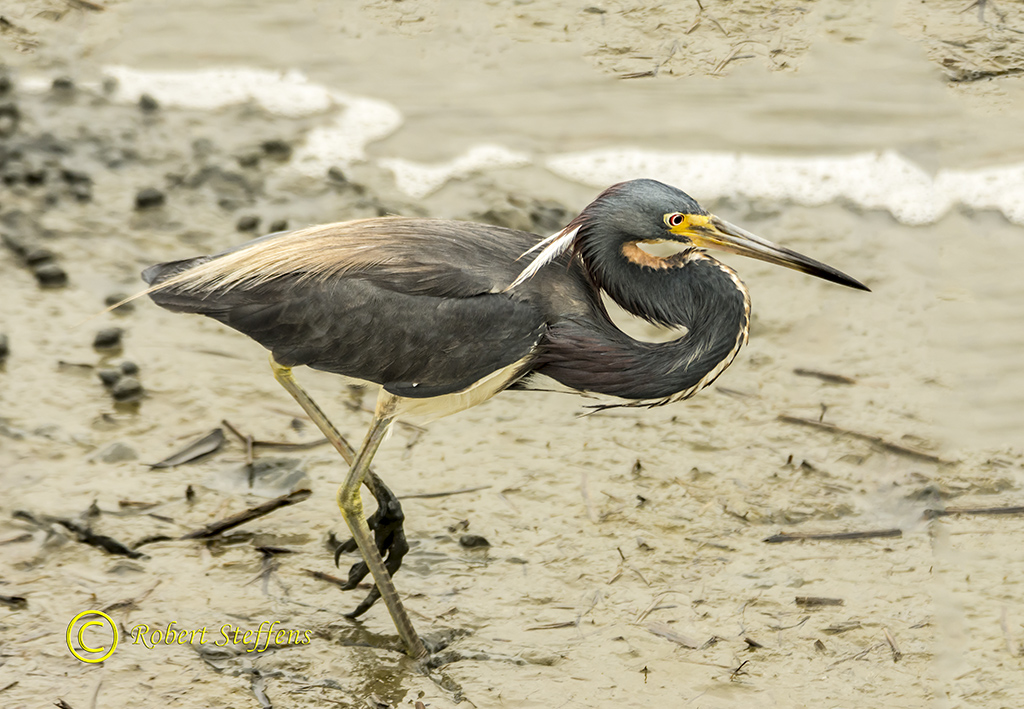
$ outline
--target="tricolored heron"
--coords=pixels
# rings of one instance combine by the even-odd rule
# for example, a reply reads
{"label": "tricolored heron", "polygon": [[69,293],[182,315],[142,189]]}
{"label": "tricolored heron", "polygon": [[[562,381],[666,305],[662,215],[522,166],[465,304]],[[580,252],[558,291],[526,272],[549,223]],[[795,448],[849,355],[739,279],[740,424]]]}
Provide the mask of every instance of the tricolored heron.
{"label": "tricolored heron", "polygon": [[[401,418],[444,416],[481,403],[506,388],[547,388],[544,379],[583,394],[615,397],[622,406],[656,406],[688,398],[711,383],[733,360],[749,334],[750,298],[734,270],[707,255],[705,249],[719,249],[782,265],[846,286],[868,290],[863,284],[831,267],[770,242],[710,214],[682,190],[644,178],[617,184],[604,191],[561,231],[544,240],[534,234],[470,222],[396,217],[375,218],[318,226],[267,236],[219,254],[154,265],[143,272],[153,301],[170,310],[205,314],[247,335],[270,350],[273,373],[349,463],[349,472],[338,492],[338,504],[364,562],[353,567],[348,586],[353,587],[370,571],[376,586],[352,615],[360,614],[382,596],[410,656],[427,654],[401,603],[391,579],[407,549],[398,502],[368,466],[391,423]],[[382,385],[372,422],[361,448],[355,453],[291,374],[298,364]],[[687,328],[684,337],[658,344],[634,340],[614,325],[602,300],[602,292],[630,313],[659,326]],[[359,487],[365,482],[379,505],[369,523],[364,517]],[[654,256],[645,246],[669,241],[679,249],[670,256]]]}

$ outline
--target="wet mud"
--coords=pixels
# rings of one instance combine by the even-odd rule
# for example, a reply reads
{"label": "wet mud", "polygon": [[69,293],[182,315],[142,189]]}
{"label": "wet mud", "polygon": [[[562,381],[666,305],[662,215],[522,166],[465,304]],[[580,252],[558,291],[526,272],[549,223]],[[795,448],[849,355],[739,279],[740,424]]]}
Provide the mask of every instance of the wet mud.
{"label": "wet mud", "polygon": [[[586,401],[559,394],[513,392],[427,427],[398,426],[374,464],[403,501],[411,550],[396,581],[419,632],[439,650],[425,667],[405,658],[383,606],[354,621],[344,617],[369,590],[338,591],[352,557],[335,568],[332,554],[344,530],[333,498],[344,466],[271,374],[261,347],[210,321],[167,313],[144,299],[98,314],[141,288],[138,271],[155,262],[214,252],[262,234],[323,222],[391,214],[475,219],[549,234],[597,193],[534,164],[467,172],[420,199],[403,192],[378,157],[443,160],[484,138],[541,155],[613,144],[630,135],[646,148],[695,149],[703,138],[682,128],[708,124],[706,149],[901,148],[931,168],[1024,156],[1020,131],[1022,16],[1013,4],[889,3],[669,3],[661,7],[612,2],[555,10],[540,3],[490,3],[454,16],[430,2],[366,3],[340,9],[259,4],[215,45],[207,44],[227,6],[190,5],[172,18],[147,1],[30,3],[3,12],[0,96],[0,706],[358,707],[551,706],[1006,707],[1024,704],[1024,546],[1024,422],[1022,228],[993,211],[958,209],[919,227],[839,201],[814,206],[722,198],[706,205],[729,220],[864,279],[874,293],[855,293],[760,263],[729,260],[750,286],[755,310],[750,343],[716,385],[689,401],[662,409],[586,411]],[[303,69],[334,88],[395,102],[407,122],[358,160],[311,175],[287,168],[325,116],[281,114],[249,101],[211,111],[165,105],[151,94],[126,103],[99,67],[119,63],[167,69],[233,62]],[[375,393],[319,372],[296,374],[350,440],[362,439]],[[120,629],[118,648],[101,663],[81,662],[65,644],[70,620],[90,608],[105,612]],[[791,110],[756,86],[805,78],[835,105],[837,129],[810,99]],[[878,40],[877,65],[893,68],[851,84],[844,53]],[[702,100],[679,107],[680,92],[691,89]],[[274,33],[287,17],[295,24],[288,38]]]}

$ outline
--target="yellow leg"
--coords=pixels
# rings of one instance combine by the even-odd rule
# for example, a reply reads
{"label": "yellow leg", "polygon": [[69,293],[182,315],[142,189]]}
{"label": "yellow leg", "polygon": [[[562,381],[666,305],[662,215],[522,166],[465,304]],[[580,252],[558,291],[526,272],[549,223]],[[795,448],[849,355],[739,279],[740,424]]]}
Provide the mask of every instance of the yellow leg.
{"label": "yellow leg", "polygon": [[295,379],[290,368],[280,364],[271,357],[270,361],[275,378],[295,399],[351,467],[337,494],[339,508],[357,546],[371,574],[409,655],[415,659],[427,655],[427,651],[412,624],[372,537],[364,515],[360,492],[363,482],[370,484],[372,478],[367,476],[370,463],[393,420],[392,416],[384,415],[378,410],[360,450],[356,453]]}

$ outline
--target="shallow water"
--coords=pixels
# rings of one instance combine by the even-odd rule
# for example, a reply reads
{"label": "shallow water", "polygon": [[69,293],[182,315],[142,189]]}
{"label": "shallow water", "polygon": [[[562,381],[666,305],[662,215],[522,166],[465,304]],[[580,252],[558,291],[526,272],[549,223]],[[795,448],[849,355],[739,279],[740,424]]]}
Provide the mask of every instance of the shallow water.
{"label": "shallow water", "polygon": [[[732,258],[755,302],[751,342],[714,388],[683,404],[651,411],[611,411],[577,419],[580,401],[554,395],[511,393],[418,432],[399,430],[382,450],[376,467],[399,493],[486,489],[405,503],[413,550],[397,582],[421,631],[469,630],[456,648],[525,661],[463,660],[431,678],[417,673],[395,653],[346,645],[394,634],[382,608],[357,627],[340,617],[355,601],[302,573],[304,567],[333,573],[323,537],[340,527],[332,496],[342,471],[328,450],[299,453],[314,497],[241,528],[256,534],[219,547],[164,541],[144,547],[149,560],[123,560],[75,542],[59,527],[0,521],[0,541],[32,536],[0,547],[7,567],[0,593],[27,598],[27,608],[7,613],[0,694],[7,706],[29,706],[63,697],[73,706],[114,706],[132,699],[186,706],[260,706],[259,690],[281,705],[363,706],[372,694],[388,705],[448,706],[462,696],[476,706],[644,706],[693,702],[693,706],[1011,706],[1020,704],[1019,520],[1016,516],[921,519],[924,508],[1021,505],[1024,414],[1024,286],[1015,273],[1024,251],[1012,170],[997,200],[974,194],[929,218],[920,190],[890,197],[906,209],[875,209],[842,190],[838,199],[805,198],[769,179],[740,188],[692,165],[694,152],[753,158],[772,170],[795,158],[828,161],[845,180],[849,155],[887,150],[931,180],[944,171],[978,172],[1024,161],[1020,78],[950,84],[942,38],[1008,37],[1002,56],[1012,63],[1020,51],[992,15],[986,26],[956,3],[867,7],[741,3],[643,7],[621,3],[556,10],[537,3],[371,3],[339,9],[320,3],[162,3],[126,0],[99,12],[71,11],[55,23],[28,12],[10,18],[39,34],[34,53],[8,52],[28,128],[84,137],[74,157],[94,175],[93,201],[44,209],[28,189],[0,196],[0,207],[31,211],[72,278],[65,290],[42,290],[9,252],[0,256],[1,327],[13,350],[0,372],[2,509],[74,517],[98,500],[97,531],[130,542],[154,533],[176,536],[279,493],[271,484],[240,494],[236,477],[245,454],[238,442],[203,462],[159,472],[145,467],[227,419],[257,438],[305,440],[313,433],[289,427],[297,409],[269,376],[261,348],[209,322],[166,313],[140,301],[132,314],[89,320],[110,293],[138,288],[137,271],[147,263],[215,251],[248,238],[234,229],[241,214],[301,223],[365,216],[379,209],[466,219],[493,210],[524,218],[513,200],[553,198],[575,212],[605,184],[641,170],[651,177],[689,176],[681,186],[726,219],[841,268],[870,285],[872,295],[848,291],[764,264]],[[129,598],[136,604],[109,611],[122,625],[257,625],[272,618],[315,631],[311,645],[224,659],[216,672],[189,647],[123,647],[100,667],[78,663],[61,644],[67,618]],[[244,101],[209,110],[162,93],[152,72],[196,72],[218,68],[302,72],[267,98],[301,85],[311,108]],[[304,146],[352,113],[360,98],[387,103],[401,123],[338,149],[336,161],[370,196],[325,188],[301,168]],[[194,139],[210,140],[219,166],[268,139],[283,137],[297,148],[290,161],[260,160],[257,195],[228,212],[215,203],[231,186],[173,187],[199,168]],[[114,66],[151,90],[164,107],[149,119],[96,88],[69,100],[30,91],[33,77],[99,82]],[[147,395],[138,405],[115,405],[89,369],[58,366],[57,360],[94,365],[128,358],[140,364]],[[846,531],[900,527],[901,539],[766,545],[761,539],[780,531]],[[300,373],[348,436],[360,437],[368,415],[347,409],[333,376]],[[945,464],[777,419],[782,414],[823,421],[936,456]],[[127,328],[124,352],[105,355],[89,348],[95,330],[110,323]],[[131,210],[132,195],[150,184],[167,189],[168,205],[156,214]],[[141,158],[107,169],[90,146],[133,145]],[[462,520],[493,543],[488,551],[461,549],[449,527]],[[114,514],[122,500],[155,502],[160,517]],[[437,188],[415,198],[393,182],[394,161],[414,182]],[[107,463],[96,457],[117,441],[132,447],[139,459]],[[294,548],[268,573],[254,544]],[[793,604],[796,596],[842,597],[845,605],[809,610]],[[794,373],[796,367],[855,378],[845,387]],[[196,95],[228,87],[190,73]],[[619,151],[613,160],[580,160],[584,151]],[[575,156],[578,182],[556,168]],[[252,667],[264,672],[266,688],[255,688]],[[903,652],[895,663],[885,629]]]}

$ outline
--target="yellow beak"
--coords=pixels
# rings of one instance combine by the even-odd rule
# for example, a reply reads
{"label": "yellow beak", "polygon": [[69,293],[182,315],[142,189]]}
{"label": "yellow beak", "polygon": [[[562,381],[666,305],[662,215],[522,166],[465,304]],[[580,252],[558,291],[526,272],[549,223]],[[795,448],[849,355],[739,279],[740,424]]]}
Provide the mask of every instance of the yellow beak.
{"label": "yellow beak", "polygon": [[832,267],[769,241],[713,215],[691,215],[686,215],[682,223],[670,228],[670,232],[685,238],[696,247],[721,250],[783,266],[842,285],[866,291],[870,290],[860,282]]}

